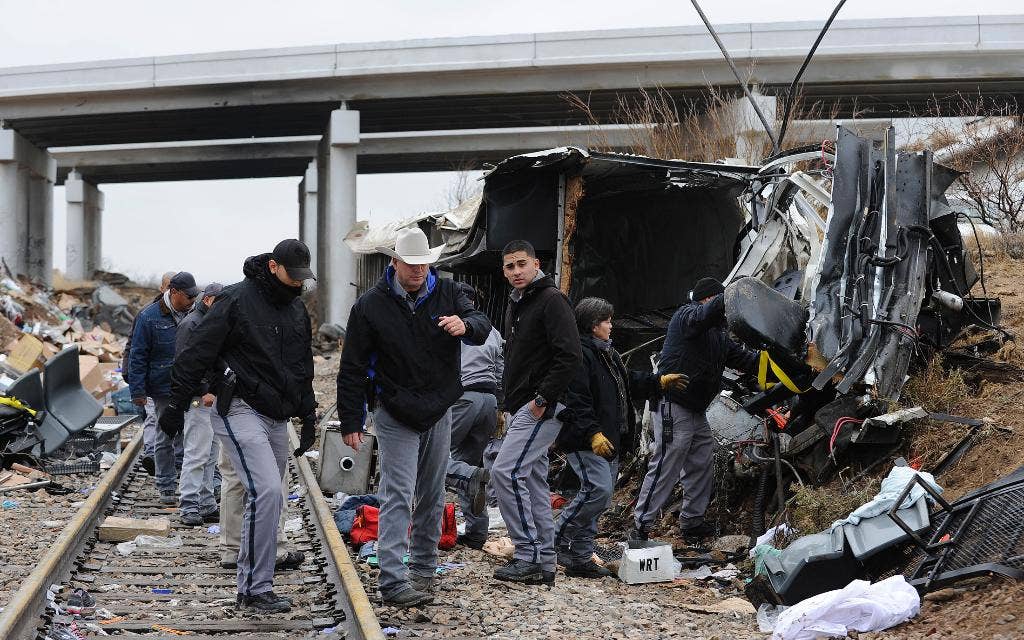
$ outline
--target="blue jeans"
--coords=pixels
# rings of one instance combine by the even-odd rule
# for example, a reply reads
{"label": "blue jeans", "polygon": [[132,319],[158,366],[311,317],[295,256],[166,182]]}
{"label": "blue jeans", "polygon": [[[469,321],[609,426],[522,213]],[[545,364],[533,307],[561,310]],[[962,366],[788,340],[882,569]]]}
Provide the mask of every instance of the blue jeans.
{"label": "blue jeans", "polygon": [[[181,466],[183,457],[183,434],[179,433],[172,439],[157,427],[154,434],[153,447],[153,454],[155,465],[155,483],[158,490],[162,493],[174,493],[177,487],[177,473]],[[163,398],[154,398],[157,417],[161,414],[168,404],[169,399]]]}
{"label": "blue jeans", "polygon": [[202,406],[191,406],[185,417],[183,458],[179,482],[180,502],[180,510],[181,514],[192,513],[206,515],[217,510],[217,505],[213,492],[214,473],[219,453],[219,441],[215,440],[211,419],[214,408]]}

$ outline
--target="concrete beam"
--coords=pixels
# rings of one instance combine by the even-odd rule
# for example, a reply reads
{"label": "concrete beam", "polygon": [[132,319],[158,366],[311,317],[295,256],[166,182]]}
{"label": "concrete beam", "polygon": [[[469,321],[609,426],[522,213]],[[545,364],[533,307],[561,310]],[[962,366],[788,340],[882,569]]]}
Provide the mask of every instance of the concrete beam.
{"label": "concrete beam", "polygon": [[[71,171],[76,171],[88,181],[104,183],[222,178],[221,167],[230,167],[233,173],[228,177],[267,177],[271,175],[302,175],[318,152],[319,135],[284,138],[68,147],[50,149],[56,163],[57,184],[62,184]],[[496,161],[513,154],[566,145],[620,149],[629,149],[636,134],[635,128],[619,125],[598,126],[532,127],[360,134],[357,152],[360,159],[360,172],[400,172],[426,170],[454,170],[469,161]]]}
{"label": "concrete beam", "polygon": [[[702,26],[671,27],[364,43],[145,58],[0,69],[0,119],[47,118],[94,114],[407,97],[498,94],[634,88],[638,86],[703,87],[705,83],[735,85],[715,45]],[[838,21],[831,27],[803,81],[808,85],[843,83],[850,87],[935,80],[964,83],[1021,80],[1020,57],[1024,49],[1024,15],[929,17]],[[753,66],[753,81],[761,85],[786,85],[820,28],[819,21],[720,25],[718,31],[741,67]]]}

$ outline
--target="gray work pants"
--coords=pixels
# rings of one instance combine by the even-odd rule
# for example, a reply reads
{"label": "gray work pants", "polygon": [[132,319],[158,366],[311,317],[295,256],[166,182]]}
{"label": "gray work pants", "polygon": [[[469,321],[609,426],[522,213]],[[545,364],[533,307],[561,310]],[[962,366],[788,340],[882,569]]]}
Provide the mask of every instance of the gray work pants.
{"label": "gray work pants", "polygon": [[447,484],[458,492],[461,508],[466,522],[465,535],[470,538],[486,540],[489,522],[486,511],[479,516],[473,516],[468,496],[470,488],[469,483],[475,470],[484,465],[483,454],[489,440],[494,431],[497,421],[495,396],[489,393],[474,391],[466,391],[452,407],[451,452],[447,472]]}
{"label": "gray work pants", "polygon": [[580,488],[574,498],[563,507],[555,523],[556,531],[556,547],[559,553],[564,553],[573,564],[580,564],[590,560],[594,551],[594,539],[597,535],[599,517],[610,504],[618,468],[618,459],[610,461],[590,451],[575,451],[567,454],[567,460],[580,481]]}
{"label": "gray work pants", "polygon": [[[227,447],[220,447],[218,467],[222,476],[222,486],[220,508],[220,546],[222,562],[237,562],[239,553],[243,513],[246,505],[246,493],[240,479],[227,455]],[[282,509],[278,524],[276,539],[276,561],[284,559],[288,552],[286,544],[288,539],[284,529],[286,510]],[[213,425],[222,420],[214,409],[212,415]],[[287,483],[282,482],[282,494],[287,493]]]}
{"label": "gray work pants", "polygon": [[[501,515],[508,529],[509,536],[515,547],[514,558],[542,565],[544,570],[554,571],[556,563],[554,543],[555,533],[547,475],[549,466],[548,449],[555,441],[561,429],[561,422],[555,418],[535,419],[530,412],[529,403],[518,410],[510,420],[505,437],[492,468],[492,479]],[[556,415],[563,408],[559,405],[555,411]]]}
{"label": "gray work pants", "polygon": [[[493,464],[501,448],[504,439],[503,435],[501,438],[493,438],[489,439],[482,456],[484,468],[493,473]],[[493,481],[488,483],[487,488],[487,505],[493,507],[497,507],[497,499]]]}
{"label": "gray work pants", "polygon": [[143,456],[153,456],[155,435],[158,429],[155,403],[152,398],[147,397],[145,407],[145,415],[143,423]]}
{"label": "gray work pants", "polygon": [[700,525],[713,493],[714,470],[713,465],[714,439],[705,413],[692,411],[674,403],[670,403],[673,426],[673,441],[667,444],[662,437],[662,423],[660,412],[655,416],[653,432],[654,436],[648,468],[639,493],[634,513],[634,519],[636,527],[646,529],[665,505],[676,483],[681,482],[685,491],[681,505],[680,524],[683,529]]}
{"label": "gray work pants", "polygon": [[254,595],[271,590],[276,558],[276,537],[284,501],[282,479],[286,468],[288,453],[288,440],[285,422],[266,417],[258,413],[242,400],[234,398],[227,416],[215,423],[215,430],[245,490],[246,506],[243,512],[237,570],[239,594]]}
{"label": "gray work pants", "polygon": [[[377,550],[380,569],[379,590],[385,599],[408,588],[408,573],[432,578],[436,571],[444,503],[444,482],[447,463],[450,454],[451,416],[450,410],[428,430],[422,433],[404,425],[382,407],[375,412],[374,417],[381,473],[380,492],[382,503],[379,515],[379,536]],[[409,564],[405,567],[402,558],[408,548]]]}
{"label": "gray work pants", "polygon": [[[178,485],[177,476],[183,460],[183,433],[179,433],[172,438],[168,437],[158,426],[154,432],[153,445],[153,455],[155,467],[155,483],[159,492],[169,494],[175,492]],[[169,402],[167,398],[154,398],[154,411],[157,421]]]}
{"label": "gray work pants", "polygon": [[192,513],[207,515],[217,510],[217,504],[213,493],[214,473],[220,448],[219,443],[214,437],[211,414],[215,413],[212,407],[204,407],[199,398],[199,406],[191,405],[185,417],[182,466],[179,480],[180,510],[181,514]]}

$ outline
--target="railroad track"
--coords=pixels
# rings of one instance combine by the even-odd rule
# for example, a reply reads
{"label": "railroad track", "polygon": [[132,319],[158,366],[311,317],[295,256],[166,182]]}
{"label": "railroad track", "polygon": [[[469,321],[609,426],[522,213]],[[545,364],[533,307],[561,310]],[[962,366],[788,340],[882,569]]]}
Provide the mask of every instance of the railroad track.
{"label": "railroad track", "polygon": [[[54,600],[63,607],[73,589],[82,588],[95,598],[97,616],[76,623],[85,637],[122,636],[164,640],[183,637],[197,640],[233,637],[260,640],[308,637],[333,628],[337,637],[378,640],[384,635],[306,458],[289,461],[290,486],[302,486],[298,500],[288,500],[288,518],[302,518],[301,530],[289,534],[291,546],[307,555],[301,568],[275,574],[275,592],[292,598],[295,606],[289,615],[256,615],[233,610],[236,590],[235,570],[221,568],[218,537],[205,527],[188,528],[177,524],[176,510],[159,504],[155,485],[138,463],[141,446],[141,429],[60,535],[49,553],[41,560],[0,615],[0,638],[6,640],[41,638],[73,619],[45,609],[49,585],[62,585]],[[137,549],[127,556],[119,554],[114,543],[97,541],[97,528],[105,515],[138,518],[167,517],[172,523],[171,537],[181,536],[181,548]],[[296,447],[298,438],[289,425],[289,436]]]}

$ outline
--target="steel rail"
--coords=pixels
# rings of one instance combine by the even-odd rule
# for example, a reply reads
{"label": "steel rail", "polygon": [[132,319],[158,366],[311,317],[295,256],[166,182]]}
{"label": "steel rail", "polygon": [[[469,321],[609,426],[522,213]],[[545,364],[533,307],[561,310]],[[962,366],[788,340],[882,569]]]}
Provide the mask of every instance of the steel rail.
{"label": "steel rail", "polygon": [[142,428],[138,432],[60,534],[49,551],[25,579],[21,587],[0,614],[0,638],[11,640],[34,637],[36,628],[42,625],[40,613],[45,602],[46,592],[51,584],[60,583],[81,551],[109,504],[115,489],[120,487],[125,476],[132,467],[142,444]]}

